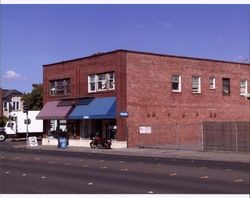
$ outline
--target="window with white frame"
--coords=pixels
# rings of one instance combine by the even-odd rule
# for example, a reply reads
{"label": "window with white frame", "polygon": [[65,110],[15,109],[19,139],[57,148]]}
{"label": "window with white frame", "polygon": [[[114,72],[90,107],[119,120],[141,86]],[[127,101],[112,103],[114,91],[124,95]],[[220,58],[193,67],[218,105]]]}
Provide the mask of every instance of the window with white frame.
{"label": "window with white frame", "polygon": [[96,92],[96,75],[90,75],[92,76],[88,76],[88,91],[91,92]]}
{"label": "window with white frame", "polygon": [[201,78],[198,76],[192,76],[192,93],[201,93]]}
{"label": "window with white frame", "polygon": [[51,80],[50,83],[50,95],[52,96],[61,95],[65,95],[70,94],[70,79],[61,79],[59,80]]}
{"label": "window with white frame", "polygon": [[172,75],[172,92],[181,92],[181,76],[179,75]]}
{"label": "window with white frame", "polygon": [[106,74],[99,74],[101,75],[97,75],[97,90],[99,91],[103,91],[107,90],[107,83]]}
{"label": "window with white frame", "polygon": [[209,88],[211,89],[215,89],[215,77],[210,77],[209,80]]}
{"label": "window with white frame", "polygon": [[12,110],[14,111],[18,111],[19,109],[19,102],[17,101],[13,101],[12,104]]}
{"label": "window with white frame", "polygon": [[101,91],[114,90],[115,88],[115,76],[114,72],[109,72],[111,73],[106,73],[93,75],[89,75],[88,78],[88,91],[89,93],[94,92]]}
{"label": "window with white frame", "polygon": [[114,90],[115,88],[115,77],[114,73],[109,73],[108,76],[108,89],[110,90]]}
{"label": "window with white frame", "polygon": [[240,80],[240,95],[244,95],[248,93],[247,86],[247,80]]}

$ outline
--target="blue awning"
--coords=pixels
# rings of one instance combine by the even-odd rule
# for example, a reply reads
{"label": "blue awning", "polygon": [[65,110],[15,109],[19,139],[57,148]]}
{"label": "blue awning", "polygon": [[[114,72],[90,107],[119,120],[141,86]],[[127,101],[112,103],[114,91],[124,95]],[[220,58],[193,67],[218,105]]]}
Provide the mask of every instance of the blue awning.
{"label": "blue awning", "polygon": [[102,98],[95,98],[88,103],[80,103],[77,105],[76,105],[74,109],[68,117],[68,119],[115,119],[116,115],[116,97],[106,97]]}

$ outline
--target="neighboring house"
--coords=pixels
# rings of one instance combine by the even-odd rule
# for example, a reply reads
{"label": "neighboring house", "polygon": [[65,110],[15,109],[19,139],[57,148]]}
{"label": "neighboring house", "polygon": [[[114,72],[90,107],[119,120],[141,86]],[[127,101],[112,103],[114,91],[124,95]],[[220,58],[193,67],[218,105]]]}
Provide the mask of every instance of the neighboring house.
{"label": "neighboring house", "polygon": [[109,52],[56,63],[43,65],[44,106],[37,118],[45,120],[45,134],[51,131],[58,130],[66,131],[68,138],[80,141],[89,140],[97,131],[101,131],[103,136],[114,139],[118,142],[126,142],[129,147],[140,146],[162,146],[174,144],[185,145],[195,145],[199,148],[203,139],[201,131],[203,121],[249,121],[250,117],[249,102],[244,96],[249,93],[250,73],[250,64],[224,61],[159,54],[126,50],[118,50]]}
{"label": "neighboring house", "polygon": [[9,117],[10,113],[10,112],[17,111],[22,111],[23,109],[23,102],[21,100],[23,94],[20,92],[14,89],[13,90],[3,89],[2,90],[2,108],[3,116]]}

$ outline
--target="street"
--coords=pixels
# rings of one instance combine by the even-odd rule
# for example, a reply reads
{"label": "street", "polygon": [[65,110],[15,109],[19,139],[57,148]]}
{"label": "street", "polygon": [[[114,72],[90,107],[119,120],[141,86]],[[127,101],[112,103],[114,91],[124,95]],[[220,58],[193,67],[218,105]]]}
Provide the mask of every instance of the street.
{"label": "street", "polygon": [[20,194],[24,193],[29,194],[55,194],[137,194],[236,194],[249,194],[249,166],[245,163],[237,163],[201,161],[182,159],[142,157],[106,154],[81,152],[68,152],[56,151],[48,151],[36,149],[14,148],[12,144],[25,144],[25,142],[4,142],[0,143],[1,151],[1,185],[0,194]]}

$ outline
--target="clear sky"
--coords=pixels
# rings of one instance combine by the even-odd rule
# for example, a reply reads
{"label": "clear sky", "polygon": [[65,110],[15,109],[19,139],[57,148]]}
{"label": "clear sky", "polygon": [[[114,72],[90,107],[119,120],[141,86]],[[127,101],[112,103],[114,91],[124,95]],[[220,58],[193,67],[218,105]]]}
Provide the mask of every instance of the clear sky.
{"label": "clear sky", "polygon": [[30,92],[32,87],[32,83],[42,83],[42,65],[91,55],[97,52],[105,52],[118,49],[125,49],[194,57],[240,62],[250,59],[249,43],[250,27],[250,5],[175,5],[171,4],[161,5],[112,5],[108,4],[104,5],[65,5],[0,5],[0,15],[1,19],[0,24],[0,56],[1,88],[16,89],[22,92]]}

